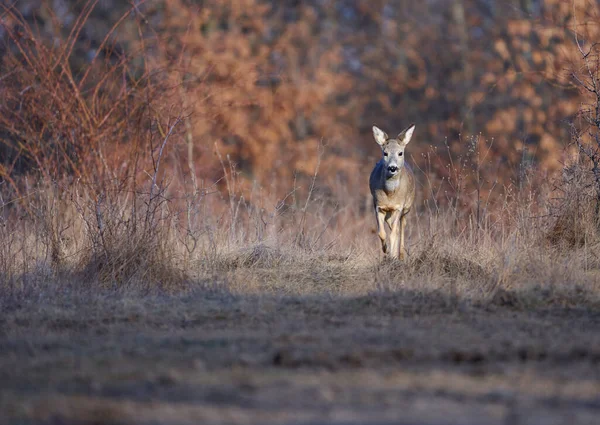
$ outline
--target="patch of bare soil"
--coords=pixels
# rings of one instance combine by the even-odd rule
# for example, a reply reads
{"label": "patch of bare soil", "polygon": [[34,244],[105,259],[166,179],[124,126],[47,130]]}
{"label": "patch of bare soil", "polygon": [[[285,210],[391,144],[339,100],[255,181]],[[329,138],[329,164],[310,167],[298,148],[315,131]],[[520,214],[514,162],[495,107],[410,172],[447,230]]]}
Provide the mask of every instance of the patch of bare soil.
{"label": "patch of bare soil", "polygon": [[597,424],[600,417],[600,313],[592,308],[524,307],[514,303],[493,302],[477,306],[461,301],[449,302],[434,295],[402,293],[345,298],[336,296],[240,296],[200,292],[186,296],[96,295],[65,295],[34,302],[18,300],[3,303],[0,318],[0,422],[8,424],[401,424],[419,425],[474,424]]}

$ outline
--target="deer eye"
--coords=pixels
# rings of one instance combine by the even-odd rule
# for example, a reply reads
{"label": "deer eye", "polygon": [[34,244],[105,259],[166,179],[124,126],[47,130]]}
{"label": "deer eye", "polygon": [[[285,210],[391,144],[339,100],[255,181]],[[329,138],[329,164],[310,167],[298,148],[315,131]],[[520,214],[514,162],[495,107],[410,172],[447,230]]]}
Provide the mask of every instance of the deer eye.
{"label": "deer eye", "polygon": [[387,157],[388,155],[388,153],[386,152],[384,152],[384,156]]}
{"label": "deer eye", "polygon": [[403,152],[399,152],[398,155],[398,156],[402,156],[403,154]]}

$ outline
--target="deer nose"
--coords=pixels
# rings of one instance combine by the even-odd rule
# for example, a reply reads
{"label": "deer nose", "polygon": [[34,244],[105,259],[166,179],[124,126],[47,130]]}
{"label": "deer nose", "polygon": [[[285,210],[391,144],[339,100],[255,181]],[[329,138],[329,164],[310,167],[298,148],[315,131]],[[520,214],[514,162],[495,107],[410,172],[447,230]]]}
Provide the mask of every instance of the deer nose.
{"label": "deer nose", "polygon": [[394,165],[390,165],[388,168],[388,172],[389,171],[393,173],[396,173],[394,172],[398,171],[398,167]]}

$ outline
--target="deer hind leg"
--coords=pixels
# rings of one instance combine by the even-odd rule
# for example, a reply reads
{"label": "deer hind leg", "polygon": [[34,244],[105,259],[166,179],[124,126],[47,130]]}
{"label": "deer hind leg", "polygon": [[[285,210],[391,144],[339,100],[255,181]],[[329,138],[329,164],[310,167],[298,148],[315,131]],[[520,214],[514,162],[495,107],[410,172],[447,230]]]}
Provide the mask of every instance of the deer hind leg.
{"label": "deer hind leg", "polygon": [[390,236],[390,250],[391,250],[390,254],[392,258],[398,258],[399,248],[399,232],[400,228],[399,225],[400,211],[396,209],[391,215],[388,221],[390,225],[391,229]]}
{"label": "deer hind leg", "polygon": [[377,220],[377,225],[378,235],[381,241],[383,254],[387,253],[387,249],[386,238],[387,237],[385,227],[384,220],[386,216],[386,213],[381,211],[375,206],[375,212]]}
{"label": "deer hind leg", "polygon": [[404,235],[406,223],[406,214],[403,214],[400,218],[400,259],[404,260],[406,258],[407,254],[404,244]]}

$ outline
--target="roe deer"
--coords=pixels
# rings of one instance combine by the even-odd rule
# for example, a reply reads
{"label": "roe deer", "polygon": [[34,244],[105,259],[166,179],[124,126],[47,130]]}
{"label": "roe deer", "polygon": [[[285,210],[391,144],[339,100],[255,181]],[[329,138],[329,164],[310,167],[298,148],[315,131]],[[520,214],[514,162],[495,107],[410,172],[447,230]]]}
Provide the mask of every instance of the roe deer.
{"label": "roe deer", "polygon": [[[373,136],[382,149],[383,157],[375,166],[370,176],[369,184],[377,220],[378,235],[381,240],[383,252],[393,258],[405,259],[406,251],[404,247],[404,233],[406,222],[406,216],[412,207],[415,196],[415,180],[413,172],[405,161],[404,154],[405,147],[411,139],[416,126],[412,125],[402,132],[395,138],[389,138],[387,134],[377,127],[373,125]],[[386,232],[384,219],[391,229],[389,247],[386,241]]]}

